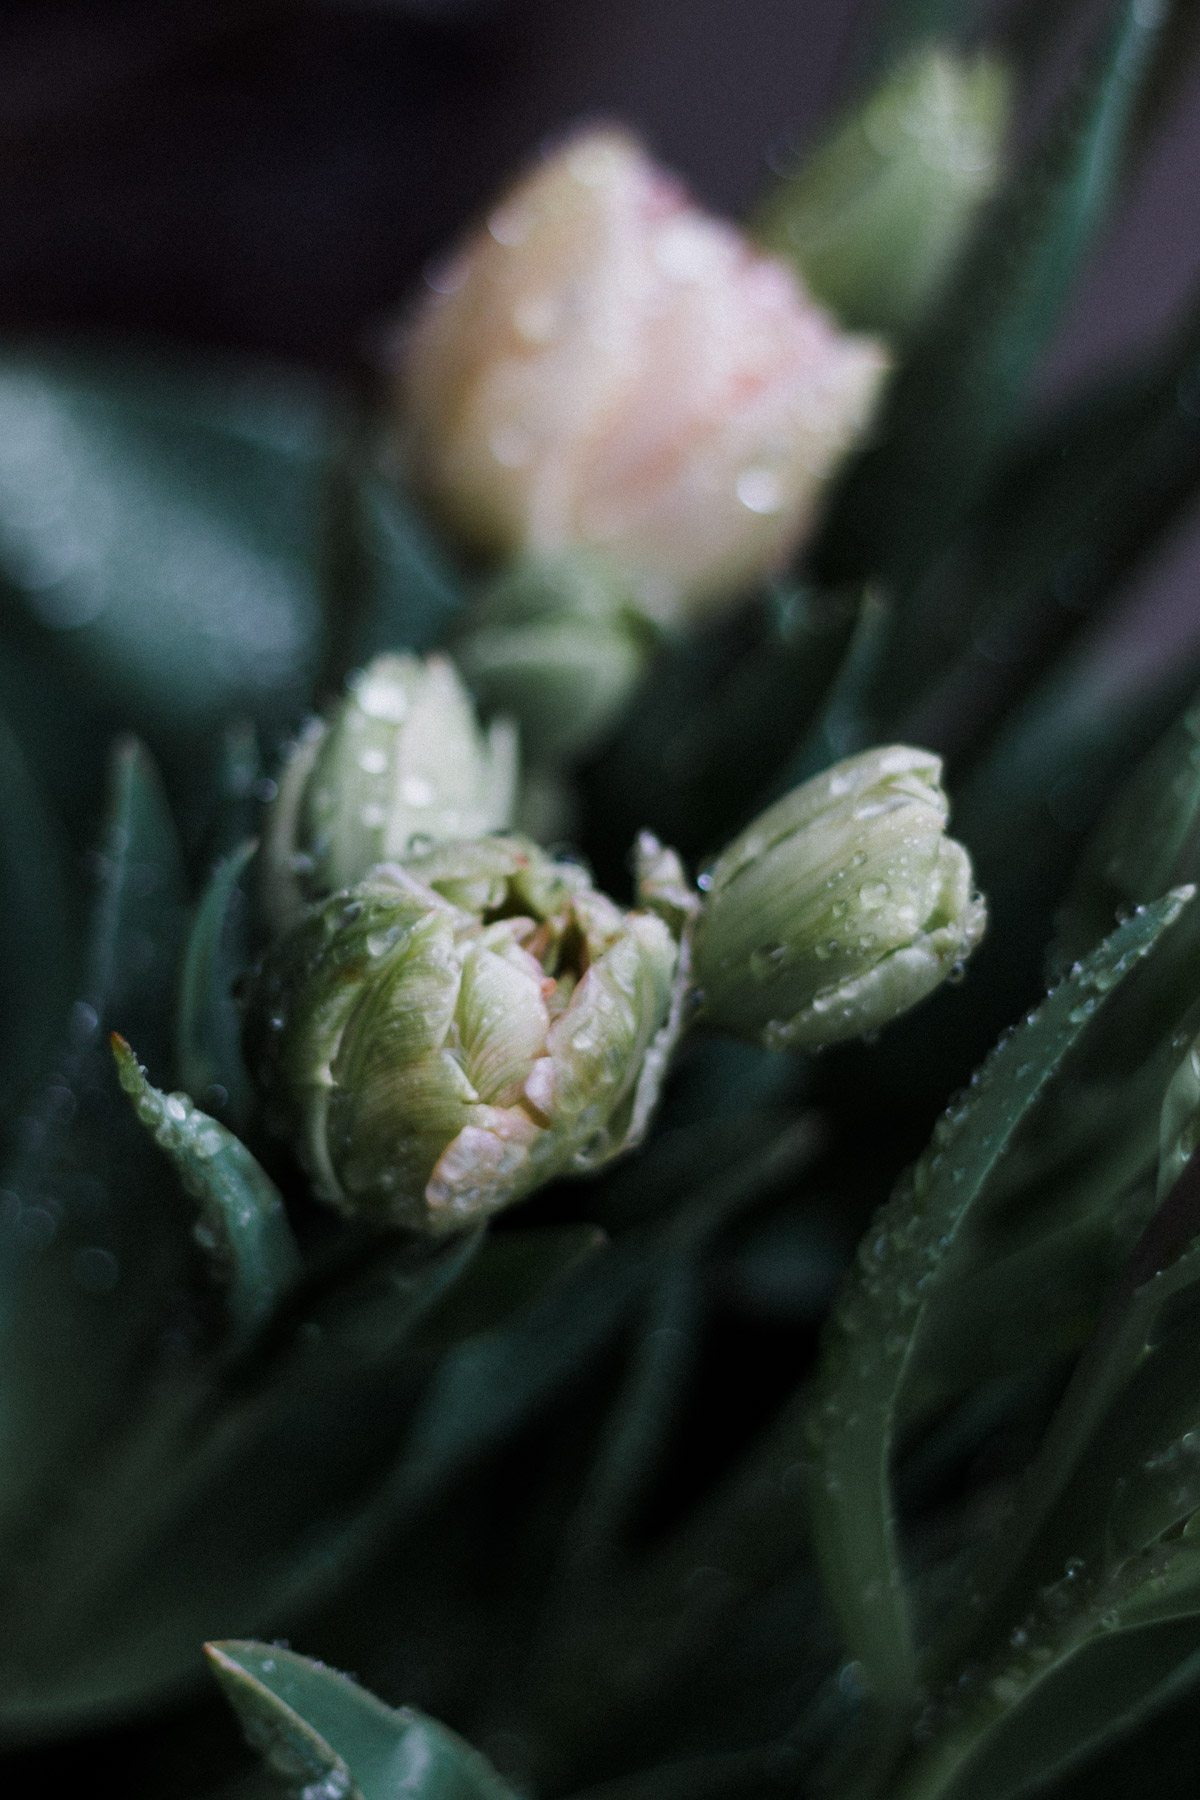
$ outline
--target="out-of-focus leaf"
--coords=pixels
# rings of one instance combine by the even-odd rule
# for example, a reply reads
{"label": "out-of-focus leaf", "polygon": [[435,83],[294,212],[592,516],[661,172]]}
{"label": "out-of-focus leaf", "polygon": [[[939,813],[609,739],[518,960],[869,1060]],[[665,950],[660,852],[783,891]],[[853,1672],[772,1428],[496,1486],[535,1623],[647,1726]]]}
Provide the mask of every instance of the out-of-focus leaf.
{"label": "out-of-focus leaf", "polygon": [[891,608],[880,592],[869,587],[862,597],[853,633],[818,713],[798,739],[792,756],[776,779],[768,797],[772,799],[827,768],[833,762],[868,746],[879,737],[875,697],[890,639]]}
{"label": "out-of-focus leaf", "polygon": [[127,1042],[114,1032],[113,1047],[121,1084],[132,1100],[136,1114],[174,1166],[185,1188],[200,1205],[200,1217],[194,1233],[225,1287],[235,1346],[251,1338],[270,1316],[280,1297],[300,1276],[300,1257],[279,1192],[244,1144],[217,1121],[195,1107],[185,1094],[165,1094],[150,1084]]}
{"label": "out-of-focus leaf", "polygon": [[979,228],[945,294],[893,379],[871,441],[849,467],[833,498],[811,562],[820,580],[830,583],[878,577],[907,591],[975,500],[1008,440],[1031,370],[1057,323],[1080,262],[1105,214],[1121,165],[1129,118],[1164,7],[1139,0],[1123,0],[1074,102],[1062,110],[1042,147],[981,215]]}
{"label": "out-of-focus leaf", "polygon": [[240,1018],[233,994],[233,982],[250,960],[246,940],[244,906],[238,885],[258,846],[252,839],[218,864],[195,911],[185,950],[176,1025],[178,1074],[182,1087],[197,1102],[236,1125],[244,1122],[250,1102],[250,1085],[240,1048]]}
{"label": "out-of-focus leaf", "polygon": [[171,1051],[166,1019],[174,989],[184,890],[179,848],[154,769],[140,745],[126,740],[114,753],[108,819],[94,863],[97,891],[86,964],[57,1068],[26,1110],[6,1171],[0,1231],[0,1347],[4,1369],[0,1528],[10,1548],[22,1522],[40,1521],[38,1495],[126,1417],[153,1375],[187,1255],[187,1232],[162,1199],[162,1165],[122,1099],[101,1033],[114,1023],[142,1032],[165,1063]]}
{"label": "out-of-focus leaf", "polygon": [[75,924],[69,904],[58,829],[5,723],[0,719],[0,915],[4,920],[0,957],[0,1115],[5,1116],[45,1066],[50,1049],[65,1023],[78,952]]}
{"label": "out-of-focus leaf", "polygon": [[285,1648],[253,1642],[227,1641],[206,1646],[210,1664],[227,1699],[236,1711],[251,1745],[262,1755],[280,1787],[295,1800],[396,1800],[402,1794],[416,1800],[514,1800],[512,1792],[479,1753],[444,1725],[408,1708],[393,1710],[349,1678]]}
{"label": "out-of-focus leaf", "polygon": [[244,712],[279,726],[303,707],[317,668],[323,632],[319,579],[325,520],[324,493],[334,411],[329,394],[310,378],[238,368],[216,373],[143,359],[33,350],[9,353],[0,366],[0,572],[10,603],[132,723],[160,743],[198,736],[223,716]]}
{"label": "out-of-focus leaf", "polygon": [[[1191,1596],[1190,1614],[1145,1626],[1125,1617],[1119,1590],[1103,1593],[1099,1605],[1055,1623],[1022,1644],[976,1674],[965,1696],[959,1695],[953,1719],[948,1701],[945,1716],[931,1706],[922,1724],[934,1741],[901,1772],[888,1794],[898,1800],[1014,1800],[1044,1790],[1049,1783],[1131,1731],[1139,1722],[1200,1683],[1197,1597]],[[1147,1573],[1148,1584],[1161,1579]]]}
{"label": "out-of-focus leaf", "polygon": [[393,1503],[400,1514],[414,1512],[461,1468],[499,1442],[589,1364],[599,1348],[608,1343],[669,1256],[696,1255],[726,1223],[812,1154],[812,1134],[803,1126],[782,1133],[753,1156],[699,1189],[678,1211],[660,1223],[635,1232],[579,1271],[575,1278],[552,1291],[538,1307],[516,1317],[510,1327],[470,1340],[441,1364],[415,1418],[403,1461],[393,1474]]}
{"label": "out-of-focus leaf", "polygon": [[897,1415],[906,1378],[943,1283],[954,1273],[956,1251],[988,1197],[989,1182],[1009,1143],[1098,1009],[1178,916],[1183,902],[1173,895],[1125,924],[992,1054],[964,1099],[953,1106],[939,1126],[931,1147],[865,1235],[857,1268],[828,1328],[812,1417],[814,1535],[828,1592],[852,1654],[863,1662],[868,1682],[882,1706],[897,1714],[906,1714],[917,1696],[916,1663],[898,1554],[890,1471]]}
{"label": "out-of-focus leaf", "polygon": [[892,0],[880,10],[870,50],[873,67],[893,62],[910,50],[927,42],[949,38],[969,25],[970,9],[964,0]]}
{"label": "out-of-focus leaf", "polygon": [[590,777],[591,789],[623,846],[645,825],[688,855],[699,856],[720,847],[776,783],[789,756],[813,726],[851,643],[859,610],[858,596],[788,590],[777,593],[758,619],[755,640],[732,660],[724,654],[711,669],[702,649],[717,649],[719,635],[702,647],[689,640],[665,648],[629,712],[620,734]]}
{"label": "out-of-focus leaf", "polygon": [[1118,592],[1134,567],[1151,552],[1200,483],[1200,324],[1195,306],[1182,327],[1148,365],[1073,402],[1023,450],[997,484],[973,540],[932,578],[912,606],[908,629],[889,670],[890,721],[900,736],[933,743],[961,759],[985,743],[997,720]]}
{"label": "out-of-focus leaf", "polygon": [[361,418],[350,429],[334,467],[329,572],[334,614],[330,641],[320,683],[323,693],[340,693],[347,673],[383,652],[402,650],[426,653],[440,642],[467,599],[465,579],[454,568],[408,492],[394,460],[377,441],[378,427]]}
{"label": "out-of-focus leaf", "polygon": [[1113,799],[1086,846],[1060,916],[1052,960],[1062,968],[1105,936],[1117,917],[1173,886],[1200,878],[1200,703],[1195,700],[1146,756]]}

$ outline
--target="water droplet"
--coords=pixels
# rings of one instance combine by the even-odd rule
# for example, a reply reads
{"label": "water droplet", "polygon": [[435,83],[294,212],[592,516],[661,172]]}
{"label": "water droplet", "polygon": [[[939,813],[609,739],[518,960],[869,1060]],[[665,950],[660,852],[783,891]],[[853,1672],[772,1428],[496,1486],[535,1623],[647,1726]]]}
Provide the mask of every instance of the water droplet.
{"label": "water droplet", "polygon": [[750,970],[753,976],[760,981],[769,979],[780,972],[787,959],[787,951],[785,945],[773,943],[757,947],[751,953],[749,959]]}
{"label": "water droplet", "polygon": [[783,509],[786,497],[780,477],[770,469],[758,465],[743,470],[736,479],[736,497],[746,509],[758,515],[772,515]]}
{"label": "water droplet", "polygon": [[415,774],[406,775],[401,784],[402,798],[407,805],[419,809],[431,806],[435,799],[435,789],[429,781]]}
{"label": "water droplet", "polygon": [[375,775],[386,773],[389,761],[387,754],[382,749],[370,748],[363,751],[358,758],[359,766],[365,773]]}

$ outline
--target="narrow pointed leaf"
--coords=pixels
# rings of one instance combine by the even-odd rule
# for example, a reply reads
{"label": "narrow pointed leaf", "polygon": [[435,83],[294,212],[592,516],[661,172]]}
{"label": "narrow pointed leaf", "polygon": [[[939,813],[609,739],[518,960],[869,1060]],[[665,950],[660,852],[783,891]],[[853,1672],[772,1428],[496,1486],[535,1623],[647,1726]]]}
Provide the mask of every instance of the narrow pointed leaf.
{"label": "narrow pointed leaf", "polygon": [[392,1709],[349,1678],[285,1648],[247,1641],[228,1641],[207,1645],[210,1666],[250,1740],[290,1800],[397,1800],[401,1794],[415,1800],[515,1800],[511,1791],[479,1753],[442,1724],[409,1708]]}
{"label": "narrow pointed leaf", "polygon": [[944,1117],[931,1147],[866,1234],[856,1269],[827,1329],[812,1416],[814,1534],[829,1596],[852,1654],[864,1662],[869,1683],[885,1707],[906,1712],[918,1691],[915,1658],[897,1544],[890,1470],[898,1407],[923,1327],[954,1264],[954,1252],[1014,1135],[1093,1016],[1181,912],[1182,899],[1173,895],[1127,922],[994,1052],[967,1095]]}
{"label": "narrow pointed leaf", "polygon": [[246,1340],[269,1318],[279,1299],[300,1274],[300,1257],[279,1192],[244,1144],[216,1120],[197,1109],[185,1094],[166,1095],[150,1084],[129,1045],[115,1032],[112,1043],[122,1086],[131,1097],[136,1114],[174,1166],[187,1191],[199,1203],[201,1216],[195,1233],[224,1285],[236,1342]]}
{"label": "narrow pointed leaf", "polygon": [[244,1121],[250,1101],[250,1085],[240,1048],[240,1015],[232,992],[234,980],[249,960],[245,939],[243,904],[238,885],[258,846],[252,839],[218,864],[197,907],[185,947],[177,1020],[177,1060],[180,1083],[196,1102],[240,1125]]}

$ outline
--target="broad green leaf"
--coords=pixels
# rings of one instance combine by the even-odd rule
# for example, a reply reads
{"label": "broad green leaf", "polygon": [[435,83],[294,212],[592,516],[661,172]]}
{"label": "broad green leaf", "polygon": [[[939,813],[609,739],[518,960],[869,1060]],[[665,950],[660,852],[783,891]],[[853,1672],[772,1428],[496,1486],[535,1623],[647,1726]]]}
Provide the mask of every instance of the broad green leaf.
{"label": "broad green leaf", "polygon": [[515,1800],[511,1791],[479,1753],[442,1724],[409,1708],[391,1709],[348,1677],[285,1648],[247,1641],[226,1641],[206,1646],[211,1668],[240,1721],[251,1745],[261,1754],[282,1790],[294,1800],[398,1800],[402,1794],[416,1800]]}
{"label": "broad green leaf", "polygon": [[165,1094],[150,1084],[129,1045],[115,1032],[112,1041],[121,1084],[131,1099],[136,1114],[173,1165],[188,1193],[199,1203],[200,1215],[194,1233],[225,1289],[235,1345],[248,1340],[261,1328],[301,1271],[300,1257],[279,1192],[244,1144],[216,1120],[198,1109],[185,1094]]}
{"label": "broad green leaf", "polygon": [[199,735],[235,710],[282,724],[303,705],[316,670],[323,631],[319,585],[326,473],[334,414],[329,394],[310,378],[251,366],[198,366],[141,358],[32,350],[7,354],[0,366],[0,579],[51,652],[76,669],[136,727],[164,743]]}
{"label": "broad green leaf", "polygon": [[1032,370],[1060,317],[1076,271],[1105,215],[1121,166],[1128,122],[1164,7],[1141,0],[1123,0],[1074,102],[1061,111],[1042,146],[981,215],[977,232],[943,300],[930,317],[892,381],[870,443],[848,468],[832,501],[811,562],[821,580],[832,583],[876,576],[907,591],[974,502],[1007,443]]}
{"label": "broad green leaf", "polygon": [[811,1421],[814,1535],[826,1585],[852,1655],[862,1661],[877,1699],[888,1709],[907,1711],[917,1692],[915,1656],[898,1553],[890,1468],[903,1386],[942,1285],[954,1271],[956,1249],[977,1212],[1004,1152],[1096,1011],[1178,916],[1184,900],[1174,894],[1126,923],[1003,1042],[938,1127],[933,1144],[865,1235],[856,1269],[827,1329]]}
{"label": "broad green leaf", "polygon": [[244,1122],[250,1102],[250,1086],[240,1048],[240,1016],[233,995],[233,982],[249,962],[240,904],[239,883],[258,846],[252,839],[218,864],[195,911],[184,954],[176,1027],[178,1072],[181,1085],[194,1100],[237,1125]]}
{"label": "broad green leaf", "polygon": [[67,1014],[71,981],[77,977],[77,929],[69,904],[59,831],[6,724],[0,719],[0,912],[5,924],[0,949],[0,1118],[26,1094],[33,1079],[44,1070],[52,1045],[62,1029]]}

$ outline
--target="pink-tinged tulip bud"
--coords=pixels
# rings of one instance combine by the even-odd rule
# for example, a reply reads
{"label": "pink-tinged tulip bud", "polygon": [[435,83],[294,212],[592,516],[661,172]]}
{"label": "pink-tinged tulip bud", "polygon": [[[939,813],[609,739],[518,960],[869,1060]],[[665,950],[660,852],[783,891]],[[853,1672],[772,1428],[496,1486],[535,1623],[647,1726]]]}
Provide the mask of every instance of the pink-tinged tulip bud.
{"label": "pink-tinged tulip bud", "polygon": [[456,256],[431,276],[432,289],[401,338],[395,376],[414,473],[444,515],[476,550],[497,557],[588,548],[609,558],[648,615],[665,624],[721,601],[788,558],[810,526],[826,477],[865,425],[887,364],[875,339],[846,335],[807,295],[798,276],[781,261],[759,253],[735,227],[706,214],[622,131],[594,129],[570,139],[521,180]]}

